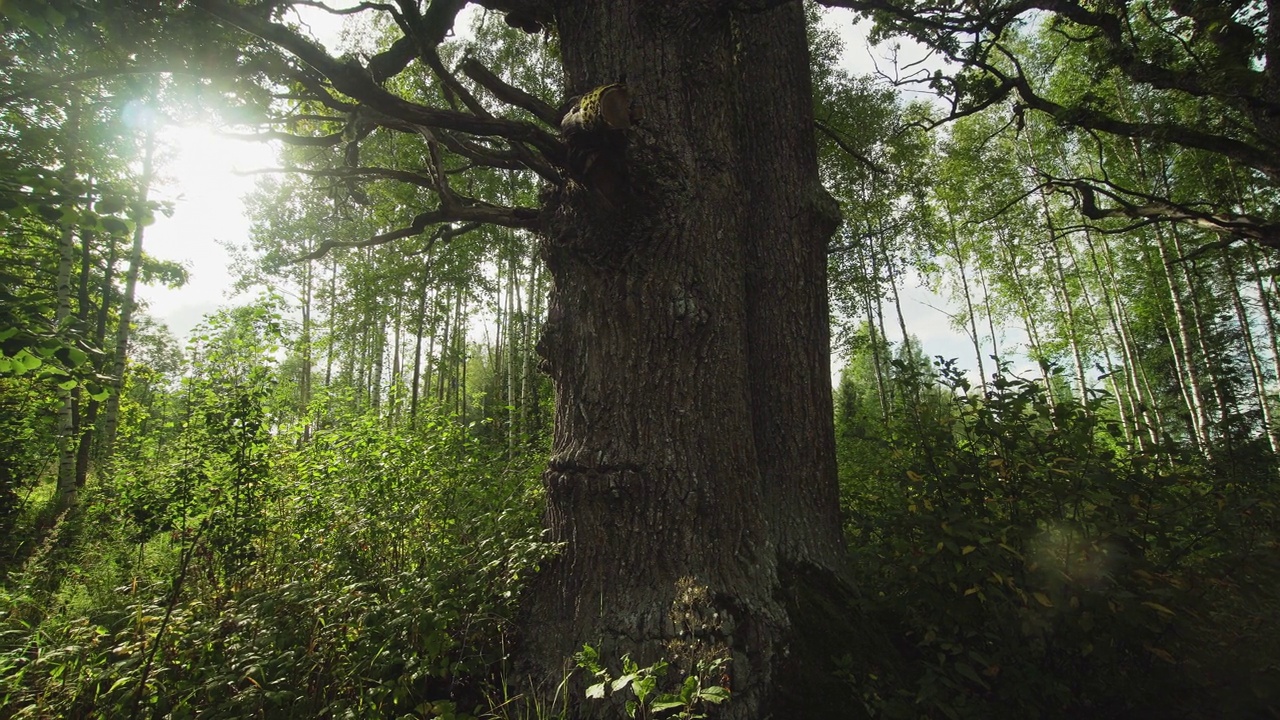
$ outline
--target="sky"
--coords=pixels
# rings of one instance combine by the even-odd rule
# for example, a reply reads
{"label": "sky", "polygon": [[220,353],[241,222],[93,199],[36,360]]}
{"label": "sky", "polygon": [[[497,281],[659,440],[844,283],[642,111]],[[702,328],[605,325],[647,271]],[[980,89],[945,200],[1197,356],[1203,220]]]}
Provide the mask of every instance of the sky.
{"label": "sky", "polygon": [[[178,289],[141,285],[139,294],[149,315],[166,324],[179,339],[185,339],[204,316],[226,305],[238,304],[250,298],[232,296],[233,274],[228,266],[231,259],[223,243],[242,244],[248,236],[249,222],[242,209],[242,198],[253,189],[254,177],[243,172],[276,165],[274,144],[238,140],[219,135],[215,128],[196,125],[166,127],[159,136],[171,157],[162,170],[167,179],[155,189],[154,199],[171,202],[174,211],[147,229],[145,251],[158,259],[180,262],[189,269],[189,284]],[[953,329],[947,316],[935,308],[946,306],[946,301],[921,287],[906,287],[903,300],[909,330],[921,340],[926,354],[960,358],[963,366],[975,365],[970,341]],[[877,71],[893,73],[890,48],[867,46],[868,23],[854,24],[851,12],[832,10],[829,20],[841,33],[845,42],[844,67],[859,74]],[[337,52],[342,22],[322,12],[310,11],[303,19],[315,35],[332,50]],[[899,63],[917,60],[923,53],[906,48],[899,52]],[[892,329],[889,339],[898,340]]]}
{"label": "sky", "polygon": [[273,164],[265,146],[218,136],[212,128],[199,126],[183,127],[169,126],[158,136],[171,158],[162,172],[169,177],[155,189],[152,199],[173,204],[170,216],[159,215],[155,224],[147,228],[144,243],[145,251],[154,258],[179,262],[188,269],[189,279],[185,286],[175,289],[154,285],[139,286],[139,295],[146,302],[148,314],[164,323],[180,338],[184,338],[204,316],[233,301],[230,295],[233,278],[229,268],[230,256],[220,242],[241,242],[248,236],[249,222],[242,210],[242,197],[252,190],[254,179],[235,172]]}

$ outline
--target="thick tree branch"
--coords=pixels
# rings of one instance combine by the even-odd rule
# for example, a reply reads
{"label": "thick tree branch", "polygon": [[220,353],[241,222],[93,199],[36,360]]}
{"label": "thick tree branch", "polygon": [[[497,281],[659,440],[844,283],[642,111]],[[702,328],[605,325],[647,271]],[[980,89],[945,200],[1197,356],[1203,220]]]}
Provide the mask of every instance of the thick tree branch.
{"label": "thick tree branch", "polygon": [[226,22],[292,53],[300,60],[326,76],[337,90],[381,113],[420,125],[458,131],[483,136],[495,136],[528,143],[539,150],[552,156],[559,154],[559,141],[548,133],[529,123],[482,117],[415,104],[397,96],[380,87],[358,62],[337,60],[306,38],[283,26],[272,23],[224,0],[188,0],[195,6]]}
{"label": "thick tree branch", "polygon": [[530,20],[546,25],[553,22],[555,9],[551,0],[475,0],[476,4],[487,9]]}
{"label": "thick tree branch", "polygon": [[488,91],[497,99],[507,104],[524,109],[552,127],[558,127],[561,113],[555,108],[524,90],[508,84],[473,57],[465,56],[459,67],[466,76]]}
{"label": "thick tree branch", "polygon": [[434,190],[435,185],[431,177],[409,171],[378,167],[347,167],[318,169],[295,167],[270,167],[250,170],[236,170],[235,174],[244,176],[281,173],[305,175],[315,177],[327,177],[348,180],[366,178],[386,179],[399,181]]}
{"label": "thick tree branch", "polygon": [[[367,247],[385,244],[401,239],[421,235],[434,225],[445,223],[461,222],[469,224],[493,224],[518,229],[534,230],[538,227],[539,215],[536,209],[516,207],[503,207],[480,203],[472,206],[454,207],[449,210],[441,208],[421,213],[414,218],[409,226],[358,241],[327,240],[311,252],[299,257],[295,262],[320,259],[332,249]],[[444,231],[459,234],[475,228],[463,226],[464,228],[449,228]]]}
{"label": "thick tree branch", "polygon": [[[488,146],[467,137],[465,133],[454,133],[436,129],[434,133],[440,143],[452,152],[469,160],[477,165],[515,171],[531,170],[552,184],[561,182],[559,172],[538,154],[513,142],[503,139],[512,149],[504,150]],[[364,120],[382,127],[410,134],[421,135],[422,126],[362,108],[360,112]]]}
{"label": "thick tree branch", "polygon": [[358,106],[352,103],[346,102],[335,97],[320,79],[303,72],[291,73],[292,79],[299,83],[303,88],[311,93],[309,96],[301,97],[296,99],[316,101],[333,110],[344,113],[354,111]]}
{"label": "thick tree branch", "polygon": [[369,2],[362,2],[354,6],[343,8],[334,8],[323,2],[316,0],[291,0],[291,4],[295,6],[304,6],[316,8],[332,15],[341,16],[351,15],[370,10],[378,10],[390,12],[394,12],[394,7],[385,3]]}
{"label": "thick tree branch", "polygon": [[1036,92],[1024,75],[1004,78],[1026,106],[1048,114],[1064,125],[1099,131],[1115,135],[1176,144],[1221,155],[1258,170],[1273,180],[1280,180],[1280,158],[1254,145],[1223,135],[1206,132],[1182,125],[1154,122],[1134,122],[1118,119],[1103,112],[1080,106],[1068,107],[1047,99]]}
{"label": "thick tree branch", "polygon": [[480,165],[509,170],[517,170],[524,169],[525,165],[521,160],[519,153],[512,150],[504,151],[486,147],[451,133],[441,132],[436,134],[441,143],[450,151]]}
{"label": "thick tree branch", "polygon": [[264,142],[275,141],[280,141],[290,145],[306,147],[335,147],[343,141],[342,132],[319,136],[303,136],[277,131],[264,131],[262,132],[246,134],[242,133],[221,133],[225,137],[241,140]]}
{"label": "thick tree branch", "polygon": [[464,106],[477,116],[488,118],[493,117],[486,107],[457,79],[455,75],[446,69],[434,48],[430,48],[423,56],[426,63],[440,81],[442,87],[448,94],[461,100]]}
{"label": "thick tree branch", "polygon": [[[1115,187],[1101,187],[1095,181],[1080,180],[1052,179],[1046,184],[1069,191],[1078,199],[1080,213],[1092,220],[1101,220],[1121,218],[1139,221],[1139,226],[1156,222],[1176,222],[1220,234],[1253,241],[1262,246],[1280,249],[1280,223],[1264,218],[1246,214],[1202,211],[1155,196],[1141,194]],[[1099,195],[1113,203],[1109,208],[1099,204]],[[1139,200],[1134,202],[1127,198]]]}
{"label": "thick tree branch", "polygon": [[374,82],[381,83],[403,71],[417,56],[417,46],[410,38],[401,36],[388,49],[375,55],[368,61],[367,68]]}
{"label": "thick tree branch", "polygon": [[[433,47],[438,46],[452,31],[456,16],[469,0],[430,0],[430,4],[422,15],[421,31],[423,39]],[[410,2],[402,3],[402,7],[406,5],[413,7],[416,13],[417,0],[411,0]]]}
{"label": "thick tree branch", "polygon": [[[1049,13],[1095,32],[1094,38],[1102,41],[1110,50],[1108,61],[1134,81],[1156,88],[1179,91],[1195,97],[1214,98],[1251,113],[1280,114],[1280,105],[1260,91],[1266,79],[1265,71],[1253,67],[1247,53],[1219,53],[1209,64],[1208,72],[1190,72],[1187,67],[1153,61],[1142,54],[1141,40],[1135,36],[1127,15],[1095,8],[1129,8],[1128,4],[1104,5],[1067,0],[1021,0],[991,5],[943,2],[923,6],[900,0],[820,0],[820,4],[873,14],[928,45],[944,51],[954,62],[969,63],[981,58],[985,46],[1000,39],[1005,30],[1031,12]],[[1176,8],[1194,23],[1197,32],[1213,38],[1224,38],[1227,27],[1235,31],[1237,38],[1252,31],[1240,23],[1220,17],[1201,17],[1190,11],[1199,5],[1185,2]],[[1162,28],[1163,24],[1153,16],[1152,25]],[[1174,34],[1183,43],[1185,30]]]}
{"label": "thick tree branch", "polygon": [[[1139,54],[1120,16],[1092,10],[1080,3],[1069,0],[1028,0],[1018,12],[1035,9],[1056,13],[1076,24],[1098,30],[1112,50],[1112,59],[1116,66],[1133,80],[1156,88],[1176,90],[1198,97],[1216,97],[1235,100],[1242,107],[1276,112],[1277,106],[1258,95],[1256,91],[1264,76],[1262,72],[1249,67],[1247,63],[1214,63],[1214,73],[1193,73],[1184,68],[1168,67],[1144,60]],[[1197,26],[1202,26],[1210,21],[1190,15]],[[1223,35],[1223,30],[1220,26],[1212,31],[1215,36]],[[1184,8],[1192,8],[1194,3],[1185,3]],[[1152,18],[1153,25],[1161,26],[1159,22]]]}
{"label": "thick tree branch", "polygon": [[830,138],[834,142],[846,153],[875,172],[883,175],[887,172],[884,168],[853,148],[841,134],[820,120],[815,120],[816,127]]}

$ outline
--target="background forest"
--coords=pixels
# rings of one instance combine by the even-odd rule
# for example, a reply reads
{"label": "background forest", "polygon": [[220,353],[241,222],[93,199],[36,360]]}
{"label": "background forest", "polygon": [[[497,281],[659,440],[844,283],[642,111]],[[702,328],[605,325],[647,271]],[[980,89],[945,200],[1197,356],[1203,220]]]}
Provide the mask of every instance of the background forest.
{"label": "background forest", "polygon": [[[289,144],[246,202],[253,229],[238,245],[236,271],[247,302],[214,311],[184,344],[151,318],[136,296],[139,283],[181,285],[193,270],[147,256],[146,229],[165,208],[150,196],[163,162],[146,110],[178,122],[214,111],[229,125],[253,123],[248,90],[204,85],[198,98],[178,75],[92,73],[124,52],[126,27],[77,3],[4,4],[0,48],[0,717],[556,718],[564,708],[531,703],[506,672],[520,587],[558,548],[541,535],[541,484],[555,407],[536,349],[549,285],[530,232],[470,222],[392,231],[405,210],[425,207],[426,186],[396,168],[411,164],[454,175],[469,153],[431,137],[370,135],[358,148],[361,164],[304,143]],[[884,76],[853,76],[839,67],[839,37],[812,12],[815,102],[824,179],[845,217],[829,251],[834,350],[843,361],[835,399],[842,501],[856,587],[847,612],[882,629],[889,640],[868,663],[864,648],[832,649],[832,672],[866,716],[892,718],[1280,718],[1280,551],[1277,535],[1280,338],[1275,249],[1225,236],[1217,226],[1096,212],[1099,191],[1078,190],[1081,177],[1127,201],[1146,196],[1231,208],[1242,218],[1269,214],[1275,190],[1230,156],[1066,125],[1011,98],[964,108],[905,94]],[[1098,45],[1046,22],[1007,29],[1040,93],[1064,106],[1078,101],[1137,123],[1213,119],[1196,99],[1179,103],[1098,67]],[[467,37],[440,46],[447,67],[476,61],[554,107],[562,102],[555,36],[526,33],[479,13]],[[638,717],[702,717],[725,699],[714,667],[684,679],[585,651],[574,669],[634,697]],[[904,297],[929,287],[973,350],[963,358],[936,357],[916,339]],[[540,184],[529,173],[473,168],[453,181],[458,192],[535,205]],[[290,130],[352,140],[362,129],[305,106],[291,107]],[[425,75],[391,77],[397,91],[447,104],[478,86],[448,87]],[[48,67],[79,73],[73,89],[22,93]],[[354,24],[345,39],[352,54],[377,45],[389,28]]]}

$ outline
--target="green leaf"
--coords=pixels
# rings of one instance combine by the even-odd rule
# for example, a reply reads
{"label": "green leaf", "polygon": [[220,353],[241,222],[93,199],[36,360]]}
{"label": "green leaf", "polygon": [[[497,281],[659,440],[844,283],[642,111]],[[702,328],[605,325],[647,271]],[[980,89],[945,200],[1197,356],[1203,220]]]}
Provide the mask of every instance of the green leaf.
{"label": "green leaf", "polygon": [[729,700],[731,694],[729,689],[721,686],[712,686],[703,689],[698,693],[698,697],[703,700],[716,704]]}
{"label": "green leaf", "polygon": [[632,690],[641,702],[645,702],[648,697],[651,696],[656,689],[657,682],[657,678],[653,676],[641,676],[632,685]]}
{"label": "green leaf", "polygon": [[698,689],[699,679],[695,676],[691,675],[685,679],[682,685],[681,692],[681,698],[685,704],[692,701]]}
{"label": "green leaf", "polygon": [[115,217],[103,217],[102,222],[103,230],[116,235],[125,235],[129,233],[129,227],[127,223]]}
{"label": "green leaf", "polygon": [[602,682],[589,686],[586,690],[585,696],[589,699],[603,699],[605,696],[605,691],[606,683]]}
{"label": "green leaf", "polygon": [[37,368],[43,363],[40,359],[31,353],[25,348],[18,351],[10,360],[10,367],[13,373],[20,376],[25,374],[29,371]]}
{"label": "green leaf", "polygon": [[88,355],[83,351],[71,345],[60,345],[52,351],[52,356],[68,367],[76,367],[88,360]]}
{"label": "green leaf", "polygon": [[957,662],[954,666],[957,672],[965,678],[985,688],[988,685],[983,681],[969,664],[961,662]]}
{"label": "green leaf", "polygon": [[91,399],[97,401],[103,401],[110,395],[110,388],[105,388],[94,382],[88,382],[85,386],[85,390]]}
{"label": "green leaf", "polygon": [[121,196],[112,195],[104,197],[94,205],[94,209],[99,213],[103,215],[115,215],[125,210],[127,200]]}
{"label": "green leaf", "polygon": [[625,688],[633,682],[636,678],[635,673],[628,673],[618,678],[612,682],[611,689],[613,692],[617,692]]}

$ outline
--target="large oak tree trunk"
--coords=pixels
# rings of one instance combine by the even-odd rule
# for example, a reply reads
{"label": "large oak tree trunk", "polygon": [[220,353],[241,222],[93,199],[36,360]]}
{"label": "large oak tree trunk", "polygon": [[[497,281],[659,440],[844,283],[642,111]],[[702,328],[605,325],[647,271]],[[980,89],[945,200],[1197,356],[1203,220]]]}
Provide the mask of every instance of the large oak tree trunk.
{"label": "large oak tree trunk", "polygon": [[[722,717],[769,718],[786,677],[792,675],[807,594],[838,592],[844,551],[838,514],[829,361],[824,249],[839,212],[818,181],[803,10],[798,1],[765,12],[733,13],[723,1],[564,0],[556,5],[567,88],[579,93],[624,77],[645,114],[615,158],[600,159],[610,169],[610,188],[573,184],[548,196],[543,255],[553,279],[548,319],[539,348],[557,391],[557,413],[552,459],[544,477],[552,539],[567,543],[563,554],[536,580],[525,603],[526,661],[549,688],[561,681],[565,658],[589,642],[608,660],[629,653],[643,664],[664,656],[686,671],[700,659],[727,658],[733,696]],[[585,707],[582,714],[616,717],[616,709]]]}

